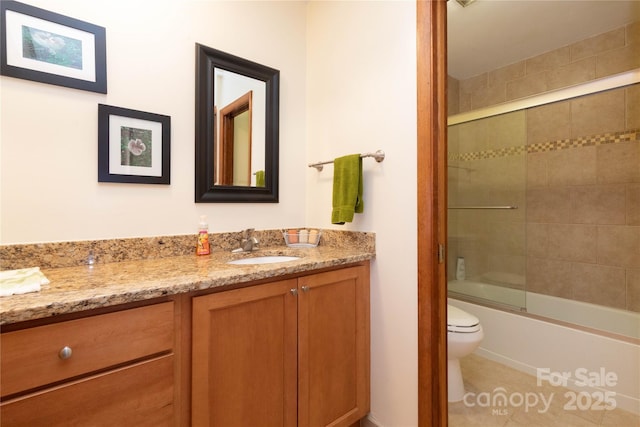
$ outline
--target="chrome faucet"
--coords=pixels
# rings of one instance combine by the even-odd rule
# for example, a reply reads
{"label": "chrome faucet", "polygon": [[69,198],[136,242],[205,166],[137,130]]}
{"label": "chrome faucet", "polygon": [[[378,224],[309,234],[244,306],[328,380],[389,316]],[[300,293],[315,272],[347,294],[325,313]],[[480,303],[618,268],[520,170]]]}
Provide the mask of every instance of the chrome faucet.
{"label": "chrome faucet", "polygon": [[258,249],[259,242],[257,238],[253,236],[254,229],[250,228],[243,231],[242,236],[243,236],[240,243],[240,247],[242,251],[249,252]]}

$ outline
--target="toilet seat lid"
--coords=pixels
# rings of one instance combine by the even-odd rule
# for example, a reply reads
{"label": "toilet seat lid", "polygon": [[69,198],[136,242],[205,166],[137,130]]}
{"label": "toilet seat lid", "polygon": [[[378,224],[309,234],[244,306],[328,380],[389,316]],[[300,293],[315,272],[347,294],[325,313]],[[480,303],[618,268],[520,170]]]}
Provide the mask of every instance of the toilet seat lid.
{"label": "toilet seat lid", "polygon": [[447,305],[447,320],[448,330],[454,332],[474,332],[480,329],[479,319],[473,315],[466,312],[452,305]]}

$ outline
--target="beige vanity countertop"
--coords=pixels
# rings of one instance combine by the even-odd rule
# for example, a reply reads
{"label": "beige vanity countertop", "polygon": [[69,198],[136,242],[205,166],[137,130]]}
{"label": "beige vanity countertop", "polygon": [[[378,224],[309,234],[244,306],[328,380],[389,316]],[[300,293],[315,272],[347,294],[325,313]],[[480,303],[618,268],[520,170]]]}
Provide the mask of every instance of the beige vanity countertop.
{"label": "beige vanity countertop", "polygon": [[[58,268],[41,268],[51,283],[42,287],[41,291],[27,294],[0,297],[0,325],[42,318],[155,298],[164,296],[222,287],[254,281],[350,264],[372,259],[376,254],[366,249],[340,248],[324,246],[314,248],[294,249],[283,247],[264,248],[251,253],[231,253],[227,251],[218,251],[206,256],[185,255],[165,258],[117,262]],[[290,255],[301,256],[300,260],[278,263],[254,265],[233,265],[226,262],[243,256]]]}

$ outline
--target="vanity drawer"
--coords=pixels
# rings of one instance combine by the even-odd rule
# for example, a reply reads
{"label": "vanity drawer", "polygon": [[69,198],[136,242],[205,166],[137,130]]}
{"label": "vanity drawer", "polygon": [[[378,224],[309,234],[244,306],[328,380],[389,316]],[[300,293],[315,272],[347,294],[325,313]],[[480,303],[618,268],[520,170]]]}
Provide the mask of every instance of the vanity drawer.
{"label": "vanity drawer", "polygon": [[[172,351],[174,341],[174,312],[173,301],[159,304],[126,310],[0,334],[1,396],[6,396],[114,366],[160,353]],[[71,349],[70,356],[62,349]]]}
{"label": "vanity drawer", "polygon": [[0,415],[3,426],[22,427],[44,426],[53,427],[86,426],[108,426],[169,427],[174,425],[174,355],[166,355],[95,375],[3,402],[0,406]]}

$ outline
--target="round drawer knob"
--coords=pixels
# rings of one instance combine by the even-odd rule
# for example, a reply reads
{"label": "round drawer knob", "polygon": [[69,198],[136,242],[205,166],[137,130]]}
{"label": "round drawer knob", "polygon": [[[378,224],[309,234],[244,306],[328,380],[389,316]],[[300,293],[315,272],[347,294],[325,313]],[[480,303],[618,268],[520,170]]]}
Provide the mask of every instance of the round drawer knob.
{"label": "round drawer knob", "polygon": [[59,358],[63,360],[69,359],[72,355],[72,349],[68,346],[64,346],[59,352]]}
{"label": "round drawer knob", "polygon": [[308,286],[303,286],[300,288],[304,291],[302,292],[308,292],[310,291],[310,287]]}

